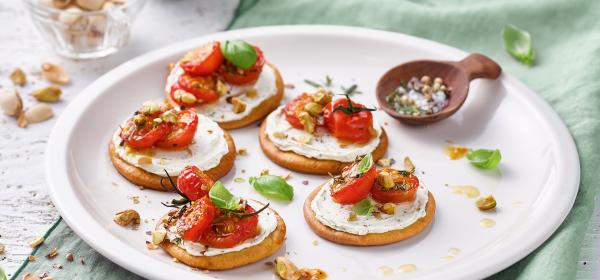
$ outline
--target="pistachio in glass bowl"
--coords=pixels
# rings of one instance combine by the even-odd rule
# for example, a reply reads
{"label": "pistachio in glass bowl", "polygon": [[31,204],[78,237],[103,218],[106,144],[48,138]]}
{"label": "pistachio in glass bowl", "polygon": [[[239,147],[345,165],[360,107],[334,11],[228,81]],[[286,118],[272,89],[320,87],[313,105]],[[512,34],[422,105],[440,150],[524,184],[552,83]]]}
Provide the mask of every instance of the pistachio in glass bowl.
{"label": "pistachio in glass bowl", "polygon": [[81,59],[97,58],[106,56],[114,53],[127,44],[132,24],[147,0],[25,0],[24,2],[35,26],[42,36],[53,48],[59,54],[68,58]]}

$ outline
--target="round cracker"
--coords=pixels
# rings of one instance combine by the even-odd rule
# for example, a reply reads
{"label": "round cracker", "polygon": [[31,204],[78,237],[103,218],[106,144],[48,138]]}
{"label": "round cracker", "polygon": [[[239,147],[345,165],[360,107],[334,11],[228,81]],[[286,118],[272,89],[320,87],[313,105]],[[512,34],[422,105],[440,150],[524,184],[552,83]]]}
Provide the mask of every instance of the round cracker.
{"label": "round cracker", "polygon": [[[128,163],[119,157],[112,142],[109,145],[109,154],[111,161],[120,174],[133,183],[139,186],[160,191],[171,191],[161,186],[161,182],[165,177],[154,174],[146,171],[141,168],[135,166]],[[236,150],[235,145],[231,136],[227,131],[224,131],[224,136],[228,145],[228,153],[224,155],[218,165],[208,170],[204,171],[207,175],[215,181],[224,176],[232,169],[236,155]],[[174,176],[170,176],[176,181],[178,177]]]}
{"label": "round cracker", "polygon": [[[233,129],[243,127],[248,125],[263,118],[278,107],[284,95],[284,84],[280,73],[276,67],[271,64],[267,62],[267,63],[274,71],[275,76],[275,80],[277,91],[275,95],[268,98],[261,102],[259,105],[255,106],[249,114],[242,118],[237,120],[227,121],[220,122],[216,120],[213,121],[217,122],[222,129]],[[174,102],[170,96],[170,92],[165,92],[166,99],[175,106],[180,106]]]}
{"label": "round cracker", "polygon": [[[172,243],[165,239],[160,245],[167,253],[181,262],[189,266],[202,269],[215,270],[226,270],[242,266],[253,263],[270,256],[277,252],[284,243],[286,232],[286,226],[283,220],[276,211],[270,208],[276,216],[278,224],[275,230],[261,242],[255,245],[239,251],[232,252],[211,256],[197,256],[191,255],[184,249]],[[161,222],[158,223],[157,230],[160,226]],[[166,214],[160,221],[167,217]]]}
{"label": "round cracker", "polygon": [[426,215],[407,227],[402,229],[389,231],[382,233],[371,233],[364,235],[357,235],[332,229],[318,221],[310,205],[317,194],[324,185],[320,185],[307,198],[304,204],[303,211],[305,219],[311,229],[318,235],[326,239],[336,243],[349,245],[362,246],[366,246],[383,245],[398,242],[418,234],[424,230],[431,222],[435,214],[436,205],[435,200],[431,192],[428,192],[428,201],[426,207]]}
{"label": "round cracker", "polygon": [[[352,162],[343,162],[332,160],[326,160],[311,158],[297,154],[291,151],[284,151],[279,149],[269,138],[265,132],[266,126],[266,119],[261,125],[259,131],[259,139],[260,145],[265,155],[274,162],[279,165],[298,172],[313,174],[321,174],[325,175],[330,174],[338,174],[348,165],[352,164]],[[380,136],[380,140],[379,144],[372,153],[373,160],[376,161],[384,156],[388,146],[388,139],[385,131],[382,127],[382,132]]]}

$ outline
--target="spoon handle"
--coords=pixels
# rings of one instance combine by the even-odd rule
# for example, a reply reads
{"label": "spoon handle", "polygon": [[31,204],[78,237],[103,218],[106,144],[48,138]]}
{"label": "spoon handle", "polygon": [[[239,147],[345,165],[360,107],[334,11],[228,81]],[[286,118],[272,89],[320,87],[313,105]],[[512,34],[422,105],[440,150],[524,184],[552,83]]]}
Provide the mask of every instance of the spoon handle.
{"label": "spoon handle", "polygon": [[469,81],[479,78],[494,79],[498,78],[502,70],[500,66],[495,62],[488,57],[478,53],[473,53],[468,56],[462,60],[457,62],[457,66],[463,70],[468,75]]}

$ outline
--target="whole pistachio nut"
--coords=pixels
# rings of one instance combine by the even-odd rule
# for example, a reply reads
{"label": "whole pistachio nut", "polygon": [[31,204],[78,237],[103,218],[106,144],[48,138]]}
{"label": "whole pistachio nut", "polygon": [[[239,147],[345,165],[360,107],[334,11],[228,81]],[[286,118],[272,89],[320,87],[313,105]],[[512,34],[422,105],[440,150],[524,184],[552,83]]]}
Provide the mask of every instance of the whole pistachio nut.
{"label": "whole pistachio nut", "polygon": [[140,224],[140,216],[138,212],[132,209],[128,209],[117,213],[113,216],[113,220],[118,224],[122,226],[136,225]]}
{"label": "whole pistachio nut", "polygon": [[66,8],[74,1],[70,0],[52,0],[52,5],[57,8],[62,9]]}
{"label": "whole pistachio nut", "polygon": [[24,72],[20,68],[16,68],[10,75],[10,78],[11,80],[15,85],[22,86],[26,83],[26,76]]}
{"label": "whole pistachio nut", "polygon": [[24,116],[28,123],[36,123],[44,121],[52,117],[53,116],[53,112],[52,107],[44,103],[39,103],[34,105],[28,109],[24,112]]}
{"label": "whole pistachio nut", "polygon": [[75,0],[75,2],[80,8],[91,11],[100,10],[103,6],[105,2],[105,0]]}
{"label": "whole pistachio nut", "polygon": [[0,92],[0,106],[5,114],[12,116],[18,116],[22,110],[23,106],[22,100],[19,94],[16,90],[12,89],[2,89]]}
{"label": "whole pistachio nut", "polygon": [[32,92],[31,95],[39,101],[46,102],[55,102],[59,101],[61,93],[62,93],[61,89],[58,87],[53,85],[42,88],[41,88]]}
{"label": "whole pistachio nut", "polygon": [[63,68],[58,65],[50,63],[43,63],[41,66],[41,72],[44,77],[44,78],[53,83],[59,84],[62,85],[69,83],[70,79],[69,76]]}

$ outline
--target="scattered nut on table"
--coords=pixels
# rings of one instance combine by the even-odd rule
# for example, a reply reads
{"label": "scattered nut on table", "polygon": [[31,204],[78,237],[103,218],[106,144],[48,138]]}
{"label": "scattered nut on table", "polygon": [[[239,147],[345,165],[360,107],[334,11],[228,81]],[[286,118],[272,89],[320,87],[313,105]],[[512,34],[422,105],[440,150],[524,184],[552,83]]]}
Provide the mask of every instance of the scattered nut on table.
{"label": "scattered nut on table", "polygon": [[11,90],[7,89],[2,89],[0,92],[0,106],[5,114],[12,116],[18,116],[22,110],[23,106],[22,100],[19,94],[16,90],[12,89]]}
{"label": "scattered nut on table", "polygon": [[496,208],[497,203],[495,199],[492,195],[488,195],[478,199],[475,203],[479,210],[484,211],[488,211],[492,210]]}
{"label": "scattered nut on table", "polygon": [[137,225],[139,225],[141,220],[138,212],[132,209],[128,209],[117,213],[113,216],[113,220],[118,224],[122,226]]}
{"label": "scattered nut on table", "polygon": [[69,83],[70,79],[68,74],[67,73],[63,68],[58,65],[50,63],[43,63],[41,66],[41,70],[42,76],[52,83],[60,84],[63,85]]}
{"label": "scattered nut on table", "polygon": [[10,78],[11,80],[15,85],[22,86],[26,83],[26,76],[24,72],[20,68],[16,68],[10,75]]}
{"label": "scattered nut on table", "polygon": [[29,242],[29,246],[33,248],[35,248],[42,244],[44,241],[45,240],[44,237],[37,237],[35,238]]}
{"label": "scattered nut on table", "polygon": [[52,108],[48,105],[44,103],[39,103],[34,105],[19,115],[18,121],[17,119],[18,126],[24,128],[30,123],[36,123],[44,121],[50,118],[54,115]]}
{"label": "scattered nut on table", "polygon": [[324,271],[320,269],[310,268],[299,268],[293,263],[285,257],[277,257],[275,260],[275,272],[281,279],[286,280],[301,280],[305,279],[316,280],[326,279],[327,275]]}
{"label": "scattered nut on table", "polygon": [[46,102],[57,102],[60,98],[61,93],[62,95],[62,91],[59,87],[51,85],[36,90],[31,93],[31,95],[39,101]]}

